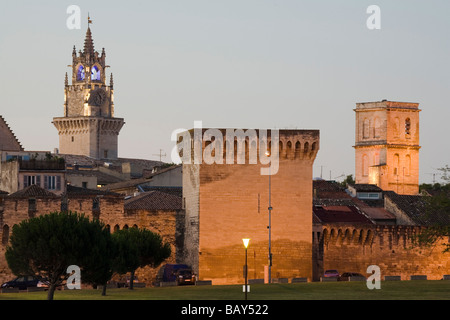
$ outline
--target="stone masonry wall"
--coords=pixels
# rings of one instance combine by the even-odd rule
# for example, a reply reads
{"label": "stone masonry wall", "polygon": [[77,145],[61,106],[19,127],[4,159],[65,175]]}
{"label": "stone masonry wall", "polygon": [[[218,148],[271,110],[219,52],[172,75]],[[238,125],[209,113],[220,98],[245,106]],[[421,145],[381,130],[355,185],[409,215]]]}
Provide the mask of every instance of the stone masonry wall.
{"label": "stone masonry wall", "polygon": [[347,272],[357,272],[367,276],[366,272],[368,265],[378,265],[381,270],[381,280],[390,275],[401,276],[401,280],[409,280],[411,275],[427,275],[428,280],[440,280],[446,274],[450,274],[450,253],[443,253],[443,243],[449,240],[445,239],[434,247],[413,247],[413,237],[421,231],[420,227],[400,226],[359,227],[350,225],[337,227],[326,226],[320,233],[315,233],[314,242],[317,247],[317,252],[321,252],[319,263],[314,266],[321,269],[317,274],[322,276],[325,269],[337,269],[340,273]]}
{"label": "stone masonry wall", "polygon": [[[122,197],[114,197],[104,196],[99,198],[99,210],[93,210],[93,197],[83,196],[75,196],[68,199],[68,210],[82,214],[91,219],[95,217],[98,218],[108,226],[113,233],[114,230],[132,227],[145,228],[156,233],[160,234],[164,242],[170,243],[172,251],[172,256],[163,263],[173,263],[178,262],[181,258],[184,241],[183,233],[184,227],[184,211],[163,211],[157,210],[153,211],[141,210],[124,211],[124,201]],[[4,203],[4,210],[0,220],[2,242],[0,246],[0,282],[11,280],[14,276],[8,266],[4,255],[10,234],[13,226],[32,216],[37,216],[61,210],[61,198],[57,197],[50,199],[36,199],[36,210],[29,214],[28,205],[28,199],[6,199]],[[147,267],[138,269],[136,273],[139,279],[149,285],[155,281],[159,266],[156,268]],[[116,276],[115,279],[120,278]]]}

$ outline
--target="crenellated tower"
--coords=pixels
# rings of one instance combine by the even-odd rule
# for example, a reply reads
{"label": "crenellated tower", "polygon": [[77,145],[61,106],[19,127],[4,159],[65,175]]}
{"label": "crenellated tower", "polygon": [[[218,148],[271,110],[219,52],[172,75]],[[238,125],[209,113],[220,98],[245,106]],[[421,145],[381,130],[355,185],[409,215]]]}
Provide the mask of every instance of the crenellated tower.
{"label": "crenellated tower", "polygon": [[53,122],[59,133],[59,153],[64,154],[84,155],[97,159],[116,159],[118,155],[118,135],[125,122],[123,118],[114,118],[114,99],[113,78],[111,73],[109,86],[106,82],[106,69],[110,66],[106,65],[106,55],[104,47],[101,53],[95,51],[93,38],[90,27],[88,25],[83,50],[77,52],[75,45],[72,52],[72,62],[70,66],[72,70],[71,85],[67,72],[65,77],[64,100],[64,117],[54,117]]}

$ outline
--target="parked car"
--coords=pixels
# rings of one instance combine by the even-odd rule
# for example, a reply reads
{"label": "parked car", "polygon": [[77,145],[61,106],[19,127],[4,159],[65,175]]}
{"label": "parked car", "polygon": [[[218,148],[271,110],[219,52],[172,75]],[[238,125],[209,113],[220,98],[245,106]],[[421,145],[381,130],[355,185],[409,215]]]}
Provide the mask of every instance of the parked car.
{"label": "parked car", "polygon": [[352,278],[358,278],[362,280],[367,278],[366,277],[359,273],[353,272],[344,272],[343,274],[338,277],[338,281],[349,281],[351,277]]}
{"label": "parked car", "polygon": [[[119,288],[124,287],[126,288],[130,286],[130,281],[131,277],[130,276],[127,276],[120,278],[118,282],[117,283],[117,287]],[[137,284],[140,283],[138,278],[135,274],[133,281],[133,284]]]}
{"label": "parked car", "polygon": [[176,277],[177,285],[195,285],[196,279],[195,275],[192,271],[191,269],[181,269],[176,272]]}
{"label": "parked car", "polygon": [[41,277],[37,276],[22,276],[14,279],[10,281],[6,282],[1,285],[1,288],[19,288],[19,290],[25,290],[30,287],[39,287],[48,288],[48,285],[49,286],[47,281]]}
{"label": "parked car", "polygon": [[162,267],[161,267],[156,278],[157,282],[171,282],[176,281],[176,275],[178,270],[185,269],[191,269],[188,265],[182,264],[166,264]]}
{"label": "parked car", "polygon": [[326,270],[323,277],[325,278],[329,278],[334,277],[338,278],[340,275],[338,271],[334,269],[329,269],[331,270]]}

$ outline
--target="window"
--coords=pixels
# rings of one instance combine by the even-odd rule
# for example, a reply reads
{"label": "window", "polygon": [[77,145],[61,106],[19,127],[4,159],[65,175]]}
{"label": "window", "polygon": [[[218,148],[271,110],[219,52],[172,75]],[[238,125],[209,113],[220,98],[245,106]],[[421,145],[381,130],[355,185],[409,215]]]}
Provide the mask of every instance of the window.
{"label": "window", "polygon": [[367,119],[364,119],[363,126],[363,138],[365,139],[369,138],[370,130],[370,124],[369,119],[365,118]]}
{"label": "window", "polygon": [[406,155],[405,160],[406,167],[405,168],[405,175],[408,176],[411,174],[411,157],[410,155]]}
{"label": "window", "polygon": [[369,192],[359,192],[357,195],[358,198],[361,199],[379,199],[381,198],[379,193]]}
{"label": "window", "polygon": [[100,81],[101,79],[101,73],[98,67],[97,66],[93,66],[91,69],[91,80],[94,81]]}
{"label": "window", "polygon": [[71,139],[72,142],[74,142],[74,136],[72,136]]}
{"label": "window", "polygon": [[405,121],[405,133],[407,136],[410,135],[411,123],[410,117],[409,119],[408,117]]}
{"label": "window", "polygon": [[92,209],[93,211],[97,211],[100,210],[100,202],[99,198],[94,198],[92,204]]}
{"label": "window", "polygon": [[380,122],[379,118],[375,118],[374,122],[374,126],[373,130],[374,138],[380,138],[381,133],[380,132]]}
{"label": "window", "polygon": [[85,70],[83,66],[81,65],[80,65],[77,71],[77,81],[81,81],[85,80]]}
{"label": "window", "polygon": [[34,217],[34,213],[35,213],[37,208],[36,207],[36,199],[30,198],[32,199],[28,199],[28,210],[29,216],[30,218]]}
{"label": "window", "polygon": [[85,189],[87,188],[87,184],[89,183],[85,182],[82,182],[82,188],[86,188]]}
{"label": "window", "polygon": [[364,154],[362,158],[362,175],[364,176],[368,176],[369,172],[369,160],[368,156]]}
{"label": "window", "polygon": [[32,185],[36,185],[40,186],[40,175],[25,175],[23,181],[23,187],[25,188]]}
{"label": "window", "polygon": [[59,176],[44,176],[44,189],[49,190],[61,190],[61,177]]}
{"label": "window", "polygon": [[400,155],[396,154],[395,153],[393,161],[394,175],[398,175],[399,161],[399,156]]}
{"label": "window", "polygon": [[398,138],[399,137],[400,129],[400,122],[399,118],[395,118],[394,121],[394,137]]}

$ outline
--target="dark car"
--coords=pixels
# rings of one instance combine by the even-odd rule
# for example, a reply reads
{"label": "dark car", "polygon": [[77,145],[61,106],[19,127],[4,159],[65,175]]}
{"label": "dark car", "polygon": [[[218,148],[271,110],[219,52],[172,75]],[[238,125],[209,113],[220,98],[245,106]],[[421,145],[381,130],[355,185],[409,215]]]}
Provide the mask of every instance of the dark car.
{"label": "dark car", "polygon": [[350,278],[352,278],[355,280],[364,280],[366,279],[362,274],[354,272],[345,272],[345,273],[338,277],[338,281],[350,281]]}
{"label": "dark car", "polygon": [[195,285],[196,279],[195,275],[192,271],[191,269],[181,269],[176,272],[176,279],[177,285]]}
{"label": "dark car", "polygon": [[176,279],[177,271],[183,269],[189,269],[191,270],[190,266],[183,264],[166,264],[162,267],[161,267],[158,273],[156,278],[157,282],[172,282],[176,281]]}
{"label": "dark car", "polygon": [[17,277],[16,279],[6,282],[1,285],[1,288],[17,288],[20,290],[25,290],[30,287],[41,287],[48,288],[48,282],[44,279],[42,277],[36,276],[20,276],[22,277]]}
{"label": "dark car", "polygon": [[326,278],[336,277],[336,278],[340,276],[340,275],[338,271],[334,269],[329,269],[331,270],[326,270],[323,277]]}

